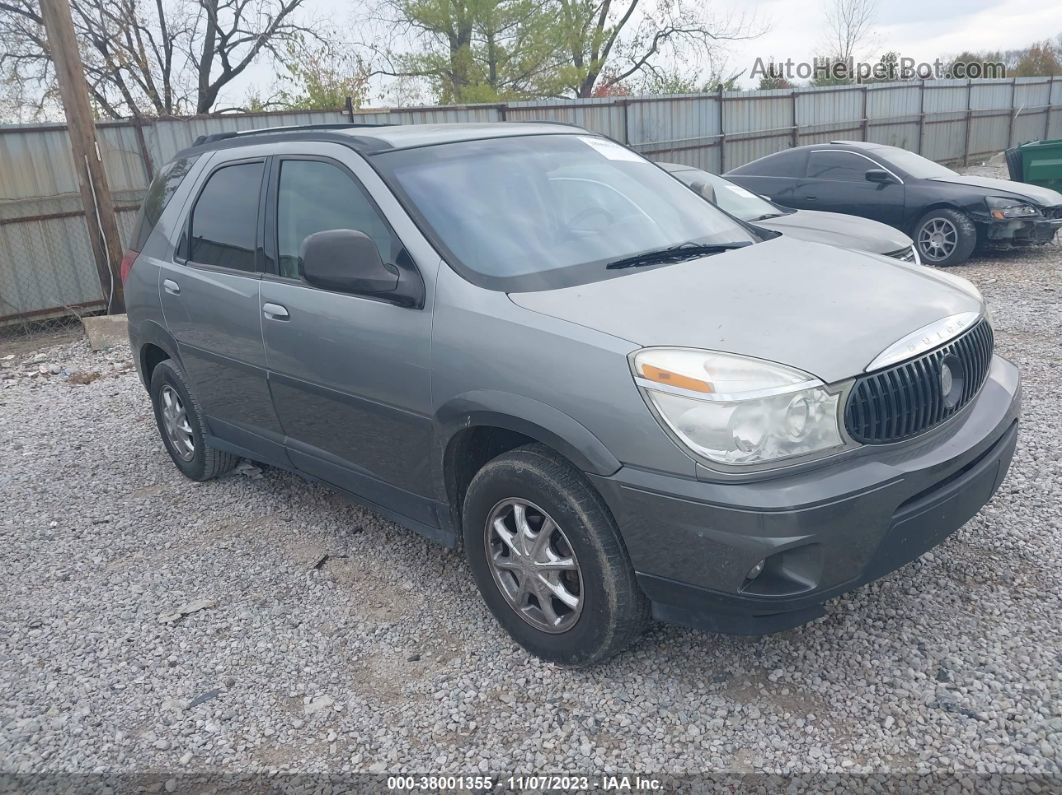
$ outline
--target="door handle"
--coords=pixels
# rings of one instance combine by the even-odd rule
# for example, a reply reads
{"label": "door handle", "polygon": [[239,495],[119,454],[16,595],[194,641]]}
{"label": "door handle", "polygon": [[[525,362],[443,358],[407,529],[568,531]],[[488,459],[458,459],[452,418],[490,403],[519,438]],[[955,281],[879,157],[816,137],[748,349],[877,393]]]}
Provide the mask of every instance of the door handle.
{"label": "door handle", "polygon": [[282,305],[267,302],[262,305],[262,310],[265,317],[272,320],[288,320],[290,316],[288,310]]}
{"label": "door handle", "polygon": [[180,294],[180,287],[178,283],[168,278],[163,280],[162,284],[165,291],[173,295],[177,295]]}
{"label": "door handle", "polygon": [[810,201],[813,201],[817,199],[817,195],[807,195],[805,198]]}

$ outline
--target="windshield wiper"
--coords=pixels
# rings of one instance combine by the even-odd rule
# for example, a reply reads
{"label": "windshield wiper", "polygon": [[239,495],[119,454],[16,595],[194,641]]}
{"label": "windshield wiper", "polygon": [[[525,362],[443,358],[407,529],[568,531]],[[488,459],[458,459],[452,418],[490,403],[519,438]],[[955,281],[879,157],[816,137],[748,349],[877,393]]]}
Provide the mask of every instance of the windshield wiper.
{"label": "windshield wiper", "polygon": [[676,262],[745,247],[751,245],[751,241],[734,241],[715,244],[707,244],[685,243],[663,249],[648,252],[611,262],[607,265],[607,269],[618,269]]}
{"label": "windshield wiper", "polygon": [[780,212],[776,213],[767,213],[754,218],[750,219],[750,222],[753,223],[762,221],[774,218],[780,217],[785,214]]}

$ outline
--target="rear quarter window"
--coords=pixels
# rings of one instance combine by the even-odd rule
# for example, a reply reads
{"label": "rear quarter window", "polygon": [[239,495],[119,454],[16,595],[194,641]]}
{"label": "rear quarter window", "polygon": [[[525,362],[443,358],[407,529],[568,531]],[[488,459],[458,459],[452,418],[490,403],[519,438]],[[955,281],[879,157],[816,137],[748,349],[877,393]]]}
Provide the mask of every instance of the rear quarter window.
{"label": "rear quarter window", "polygon": [[169,202],[198,158],[198,155],[176,159],[163,166],[149,187],[138,214],[129,243],[129,248],[138,252],[142,250],[147,240]]}

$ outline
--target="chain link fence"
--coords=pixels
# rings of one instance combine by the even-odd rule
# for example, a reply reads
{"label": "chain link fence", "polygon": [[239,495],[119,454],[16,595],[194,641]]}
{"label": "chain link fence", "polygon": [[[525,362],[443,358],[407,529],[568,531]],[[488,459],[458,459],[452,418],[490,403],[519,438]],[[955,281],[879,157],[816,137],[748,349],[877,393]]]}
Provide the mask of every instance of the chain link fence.
{"label": "chain link fence", "polygon": [[[0,270],[0,337],[41,332],[64,327],[86,315],[103,312],[107,303],[93,259],[80,196],[67,196],[0,203],[0,251],[4,260]],[[120,229],[124,240],[134,219],[140,197],[138,192],[127,192],[117,206]]]}

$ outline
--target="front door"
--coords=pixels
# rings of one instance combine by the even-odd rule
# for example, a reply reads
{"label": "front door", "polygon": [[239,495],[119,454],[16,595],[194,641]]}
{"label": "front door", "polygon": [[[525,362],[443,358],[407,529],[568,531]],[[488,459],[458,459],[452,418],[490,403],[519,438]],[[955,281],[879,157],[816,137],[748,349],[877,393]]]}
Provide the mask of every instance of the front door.
{"label": "front door", "polygon": [[192,205],[173,261],[162,263],[159,286],[166,323],[177,342],[180,356],[213,435],[246,449],[265,460],[275,460],[277,451],[283,456],[282,437],[269,392],[259,306],[260,275],[256,267],[260,198],[266,170],[266,159],[252,159],[214,165]]}
{"label": "front door", "polygon": [[812,150],[808,155],[806,179],[800,183],[794,191],[792,201],[786,203],[795,208],[828,211],[860,216],[899,228],[903,222],[904,186],[898,182],[884,184],[867,181],[865,175],[868,170],[882,168],[879,164],[860,154],[841,150]]}
{"label": "front door", "polygon": [[277,156],[271,176],[267,251],[275,245],[275,276],[262,278],[261,309],[273,400],[286,436],[289,457],[299,468],[418,523],[434,527],[436,519],[431,499],[429,464],[433,425],[430,415],[430,311],[313,287],[301,279],[299,251],[305,237],[329,229],[356,229],[375,241],[385,262],[407,268],[414,267],[401,241],[350,167],[335,159]]}

